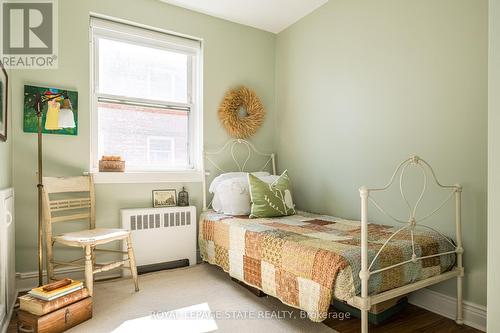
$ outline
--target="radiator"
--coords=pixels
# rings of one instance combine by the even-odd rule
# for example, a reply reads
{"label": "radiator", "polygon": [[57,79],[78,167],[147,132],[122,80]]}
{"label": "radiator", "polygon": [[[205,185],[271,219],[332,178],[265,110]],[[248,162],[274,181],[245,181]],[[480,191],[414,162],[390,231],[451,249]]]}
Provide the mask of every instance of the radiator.
{"label": "radiator", "polygon": [[12,310],[17,294],[15,283],[15,236],[14,215],[13,211],[14,207],[14,196],[12,188],[0,191],[0,332],[8,323],[8,313]]}
{"label": "radiator", "polygon": [[[194,206],[187,207],[149,208],[139,209],[125,209],[121,210],[121,227],[131,231],[133,247],[139,272],[146,270],[146,267],[160,267],[164,264],[185,261],[192,265],[196,265],[196,246],[197,242],[196,223],[196,209]],[[124,241],[124,251],[126,245]],[[169,268],[167,264],[164,268]]]}

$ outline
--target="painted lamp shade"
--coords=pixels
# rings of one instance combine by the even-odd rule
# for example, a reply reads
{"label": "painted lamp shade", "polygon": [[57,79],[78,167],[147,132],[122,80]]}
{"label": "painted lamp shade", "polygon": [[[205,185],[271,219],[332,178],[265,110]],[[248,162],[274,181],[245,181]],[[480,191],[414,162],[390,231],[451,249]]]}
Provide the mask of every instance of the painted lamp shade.
{"label": "painted lamp shade", "polygon": [[63,103],[59,113],[59,127],[62,128],[74,128],[76,127],[76,123],[75,123],[73,111],[70,99],[66,97],[63,101]]}
{"label": "painted lamp shade", "polygon": [[65,98],[63,101],[61,107],[60,103],[54,100],[48,102],[48,108],[46,121],[45,126],[45,130],[57,130],[67,128],[75,128],[76,124],[74,120],[74,116],[71,103],[69,99]]}

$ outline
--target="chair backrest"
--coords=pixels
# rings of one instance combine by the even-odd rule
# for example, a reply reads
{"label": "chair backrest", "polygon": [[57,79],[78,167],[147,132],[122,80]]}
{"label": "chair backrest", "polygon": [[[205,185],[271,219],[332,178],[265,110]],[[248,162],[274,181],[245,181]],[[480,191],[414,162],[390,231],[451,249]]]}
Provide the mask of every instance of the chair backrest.
{"label": "chair backrest", "polygon": [[46,230],[51,234],[51,224],[58,222],[79,221],[88,220],[90,230],[95,228],[95,197],[93,180],[91,176],[82,176],[78,177],[43,177],[43,211]]}

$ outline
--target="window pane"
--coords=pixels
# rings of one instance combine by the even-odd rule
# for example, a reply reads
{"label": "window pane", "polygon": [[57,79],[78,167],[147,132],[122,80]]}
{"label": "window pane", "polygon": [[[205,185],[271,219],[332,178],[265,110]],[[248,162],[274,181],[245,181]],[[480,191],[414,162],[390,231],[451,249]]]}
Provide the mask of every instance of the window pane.
{"label": "window pane", "polygon": [[189,113],[181,111],[150,107],[136,106],[98,102],[99,136],[98,142],[99,148],[99,159],[104,155],[120,155],[125,159],[127,169],[139,171],[179,169],[190,168],[188,145],[189,131],[188,133]]}
{"label": "window pane", "polygon": [[188,98],[188,55],[154,48],[101,38],[99,42],[99,93],[154,100],[189,103]]}
{"label": "window pane", "polygon": [[167,163],[173,164],[175,160],[175,138],[171,137],[158,137],[148,136],[148,147],[147,151],[148,159],[151,164],[160,165]]}

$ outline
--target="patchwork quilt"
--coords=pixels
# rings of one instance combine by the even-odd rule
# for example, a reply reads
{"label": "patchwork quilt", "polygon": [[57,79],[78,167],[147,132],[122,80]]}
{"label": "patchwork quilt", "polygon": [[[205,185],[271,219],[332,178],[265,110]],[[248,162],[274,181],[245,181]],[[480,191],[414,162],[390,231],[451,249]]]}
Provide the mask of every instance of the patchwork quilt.
{"label": "patchwork quilt", "polygon": [[[231,276],[272,296],[276,297],[286,304],[306,311],[310,319],[318,322],[325,319],[334,297],[341,300],[347,300],[360,293],[361,284],[359,279],[360,263],[360,222],[322,215],[318,215],[301,212],[292,216],[273,218],[250,219],[246,217],[234,217],[206,211],[200,216],[199,243],[202,259],[212,264],[219,266]],[[452,268],[456,257],[452,254],[412,262],[371,276],[369,282],[369,294],[375,294],[442,273]],[[412,254],[411,234],[405,230],[394,236],[378,257],[371,271],[411,259]],[[452,244],[438,233],[417,229],[414,234],[416,256],[425,256],[453,250]],[[376,253],[397,228],[378,224],[369,224],[369,262],[375,257]]]}

